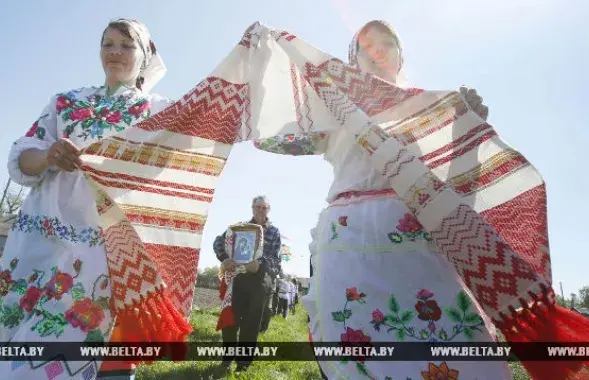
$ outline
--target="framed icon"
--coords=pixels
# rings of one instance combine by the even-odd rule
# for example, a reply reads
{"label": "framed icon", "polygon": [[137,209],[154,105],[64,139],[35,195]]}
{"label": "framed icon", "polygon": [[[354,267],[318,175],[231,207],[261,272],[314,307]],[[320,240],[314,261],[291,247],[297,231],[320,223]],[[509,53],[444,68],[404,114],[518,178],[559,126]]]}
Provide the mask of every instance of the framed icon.
{"label": "framed icon", "polygon": [[247,223],[248,224],[239,224],[230,227],[231,235],[231,239],[228,239],[230,244],[228,251],[231,252],[231,257],[237,265],[247,264],[255,260],[261,256],[263,247],[262,240],[263,229],[260,225]]}

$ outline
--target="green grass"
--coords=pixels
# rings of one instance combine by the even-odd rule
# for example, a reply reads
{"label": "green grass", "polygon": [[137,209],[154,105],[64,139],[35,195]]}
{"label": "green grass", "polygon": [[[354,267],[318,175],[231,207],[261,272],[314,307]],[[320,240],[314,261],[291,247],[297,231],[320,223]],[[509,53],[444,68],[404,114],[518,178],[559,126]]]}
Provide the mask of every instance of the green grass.
{"label": "green grass", "polygon": [[[237,375],[225,372],[220,368],[220,362],[207,362],[203,361],[175,363],[170,361],[162,362],[147,366],[138,367],[136,380],[155,380],[172,379],[176,380],[225,379],[241,379],[264,380],[268,379],[287,380],[321,380],[319,368],[315,362],[288,362],[254,361],[246,373]],[[267,332],[259,335],[258,342],[269,342],[308,341],[307,315],[299,303],[295,315],[291,315],[285,320],[279,316],[273,317]],[[192,341],[221,342],[221,334],[215,330],[219,314],[219,309],[193,311],[191,318],[191,323],[195,330],[188,338]],[[235,369],[234,362],[231,369]]]}
{"label": "green grass", "polygon": [[[232,372],[224,372],[220,367],[220,362],[209,362],[201,361],[176,363],[169,361],[162,361],[149,366],[140,366],[137,371],[136,380],[157,380],[172,379],[176,380],[241,379],[264,380],[268,379],[285,380],[321,380],[319,368],[315,362],[288,362],[254,361],[248,370],[242,374],[236,375]],[[299,303],[295,315],[291,315],[285,320],[280,316],[273,317],[267,332],[259,335],[259,342],[276,342],[297,341],[302,342],[308,340],[307,315]],[[220,313],[218,309],[193,311],[191,318],[191,323],[195,330],[188,338],[192,341],[221,342],[221,333],[214,330]],[[514,380],[530,380],[524,368],[518,363],[510,363]],[[231,369],[235,368],[234,362]]]}

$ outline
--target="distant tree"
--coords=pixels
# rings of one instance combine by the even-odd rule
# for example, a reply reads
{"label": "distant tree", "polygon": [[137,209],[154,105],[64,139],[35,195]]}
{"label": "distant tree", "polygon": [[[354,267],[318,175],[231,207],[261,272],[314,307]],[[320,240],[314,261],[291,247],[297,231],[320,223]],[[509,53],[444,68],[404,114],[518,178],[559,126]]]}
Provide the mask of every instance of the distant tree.
{"label": "distant tree", "polygon": [[2,196],[0,200],[0,212],[2,217],[10,215],[16,214],[22,205],[27,194],[27,192],[24,187],[20,186],[12,186],[11,180],[9,179],[6,184],[3,191]]}
{"label": "distant tree", "polygon": [[575,293],[571,293],[570,298],[570,307],[573,307],[577,306],[577,295]]}
{"label": "distant tree", "polygon": [[197,286],[201,287],[210,288],[219,288],[220,284],[219,273],[219,267],[217,266],[206,268],[199,272],[197,279]]}
{"label": "distant tree", "polygon": [[568,304],[566,299],[559,295],[557,295],[556,298],[556,303],[561,306],[566,307],[567,307],[567,303]]}
{"label": "distant tree", "polygon": [[585,286],[579,290],[579,298],[578,300],[579,306],[585,308],[589,308],[589,286]]}

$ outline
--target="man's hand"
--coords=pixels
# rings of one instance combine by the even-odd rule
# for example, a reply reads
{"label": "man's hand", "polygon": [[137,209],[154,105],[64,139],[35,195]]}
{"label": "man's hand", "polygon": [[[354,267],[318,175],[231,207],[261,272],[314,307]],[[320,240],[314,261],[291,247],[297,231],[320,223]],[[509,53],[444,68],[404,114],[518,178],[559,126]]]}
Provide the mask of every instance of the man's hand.
{"label": "man's hand", "polygon": [[483,100],[481,96],[477,94],[476,89],[470,89],[464,86],[460,87],[460,92],[465,99],[471,109],[481,118],[486,121],[488,117],[489,111],[488,107],[483,104]]}
{"label": "man's hand", "polygon": [[236,267],[236,264],[232,259],[228,258],[222,262],[222,269],[226,271],[235,271]]}
{"label": "man's hand", "polygon": [[245,267],[248,273],[257,273],[259,269],[259,263],[255,260],[245,265]]}

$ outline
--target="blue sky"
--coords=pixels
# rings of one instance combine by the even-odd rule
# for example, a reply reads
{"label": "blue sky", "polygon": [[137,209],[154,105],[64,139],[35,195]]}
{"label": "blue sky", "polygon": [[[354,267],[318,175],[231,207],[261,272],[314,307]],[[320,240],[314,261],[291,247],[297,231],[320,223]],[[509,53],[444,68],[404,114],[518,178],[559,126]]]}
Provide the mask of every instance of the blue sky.
{"label": "blue sky", "polygon": [[[0,15],[0,43],[3,53],[0,62],[0,107],[2,135],[0,150],[5,152],[0,167],[0,183],[7,181],[6,158],[11,142],[25,133],[52,95],[60,91],[87,85],[101,85],[104,79],[99,60],[99,41],[102,31],[109,19],[122,16],[140,19],[147,24],[168,67],[168,75],[155,87],[154,92],[176,99],[188,91],[211,71],[228,54],[248,26],[256,21],[292,32],[320,49],[340,58],[347,58],[347,46],[355,30],[370,19],[381,18],[390,21],[396,28],[404,45],[406,73],[411,84],[426,89],[455,89],[464,84],[477,89],[491,110],[489,119],[505,140],[525,155],[543,175],[547,183],[549,204],[549,225],[555,289],[562,280],[566,296],[588,282],[589,257],[587,224],[589,180],[581,164],[589,147],[589,113],[582,109],[589,99],[589,29],[586,25],[589,14],[589,2],[577,0],[424,1],[365,1],[361,6],[358,0],[305,0],[286,2],[261,0],[243,1],[113,1],[29,1],[3,3]],[[331,167],[320,157],[284,157],[256,151],[248,142],[235,147],[220,181],[205,229],[199,267],[217,265],[212,249],[213,238],[231,223],[251,217],[250,200],[259,193],[268,196],[273,208],[270,216],[283,233],[292,240],[296,259],[285,267],[291,272],[307,276],[309,231],[315,224],[332,179]]]}

